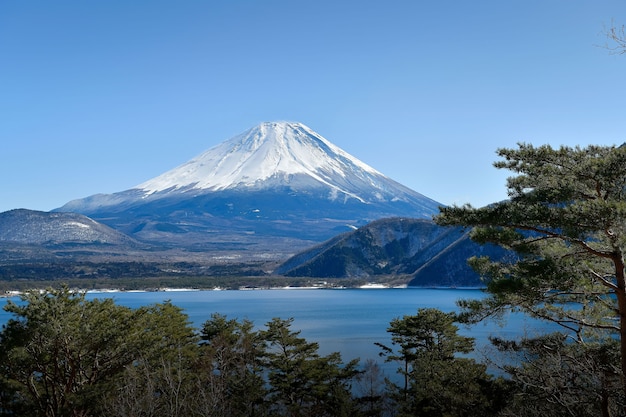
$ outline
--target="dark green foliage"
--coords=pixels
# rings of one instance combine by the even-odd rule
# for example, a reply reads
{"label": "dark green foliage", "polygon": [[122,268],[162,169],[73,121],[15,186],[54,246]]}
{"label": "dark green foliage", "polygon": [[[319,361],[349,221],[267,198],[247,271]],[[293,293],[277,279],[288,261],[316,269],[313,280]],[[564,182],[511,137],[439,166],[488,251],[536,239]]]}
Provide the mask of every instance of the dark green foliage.
{"label": "dark green foliage", "polygon": [[[509,169],[518,175],[508,179],[509,200],[477,209],[469,206],[443,208],[436,220],[441,225],[473,227],[472,238],[479,243],[491,243],[515,252],[515,256],[505,259],[474,258],[469,262],[484,277],[490,296],[480,301],[462,302],[464,320],[475,321],[510,310],[520,310],[535,317],[553,322],[563,327],[576,343],[566,346],[573,356],[583,357],[597,346],[612,345],[617,339],[619,347],[615,361],[619,361],[623,392],[617,398],[612,390],[611,403],[622,403],[626,387],[626,147],[598,146],[553,149],[549,146],[535,147],[521,143],[517,149],[499,149],[498,154],[504,159],[494,164],[498,168]],[[607,416],[606,408],[598,407],[598,411]],[[536,354],[549,356],[550,349]],[[593,396],[593,387],[586,394]]]}
{"label": "dark green foliage", "polygon": [[253,330],[253,323],[247,320],[240,321],[229,319],[222,315],[214,314],[203,326],[201,332],[202,343],[200,351],[200,358],[197,368],[199,372],[198,378],[203,396],[202,408],[207,412],[213,412],[218,415],[241,416],[263,415],[266,411],[266,389],[263,377],[262,358],[264,350],[263,342],[258,331]]}
{"label": "dark green foliage", "polygon": [[0,345],[2,356],[0,365],[10,385],[17,388],[20,394],[15,406],[24,406],[36,411],[37,415],[54,416],[74,415],[91,415],[97,406],[98,401],[114,382],[116,377],[142,353],[156,347],[149,329],[142,325],[146,322],[144,313],[115,305],[111,299],[86,301],[83,295],[62,289],[48,293],[28,293],[23,297],[24,305],[9,302],[4,309],[15,314],[15,318],[10,320],[3,330]]}
{"label": "dark green foliage", "polygon": [[[490,262],[486,259],[473,260],[473,266],[485,277],[489,292],[502,304],[515,305],[539,317],[549,319],[572,328],[599,328],[618,329],[608,317],[615,316],[617,305],[604,296],[608,294],[623,295],[623,262],[621,254],[625,238],[626,203],[624,186],[626,182],[626,149],[600,147],[552,149],[548,147],[535,148],[529,145],[521,145],[518,150],[503,149],[498,152],[506,161],[496,163],[497,167],[511,169],[522,174],[509,179],[509,193],[512,199],[479,209],[468,207],[443,208],[436,220],[441,224],[474,226],[473,239],[481,243],[491,242],[516,251],[518,256],[501,262]],[[596,298],[601,298],[609,314],[590,316],[587,310],[580,310],[581,314],[572,316],[572,308],[566,314],[558,305],[576,303],[589,308]]]}
{"label": "dark green foliage", "polygon": [[353,407],[350,392],[350,383],[357,373],[356,367],[358,359],[343,365],[339,354],[335,352],[327,356],[318,356],[318,343],[311,343],[300,337],[299,332],[290,330],[292,321],[276,318],[267,324],[267,329],[261,334],[267,345],[265,356],[265,365],[268,370],[268,377],[271,388],[269,394],[272,415],[311,416],[335,416],[348,415]]}
{"label": "dark green foliage", "polygon": [[15,315],[0,332],[0,416],[81,416],[159,417],[190,416],[376,416],[409,415],[495,415],[497,399],[503,398],[502,391],[484,372],[484,367],[467,358],[457,358],[456,353],[468,353],[473,347],[472,339],[457,335],[453,314],[421,309],[418,315],[391,322],[394,343],[402,347],[397,355],[388,347],[389,359],[406,360],[407,386],[387,388],[377,364],[370,361],[360,370],[357,359],[344,364],[338,352],[323,356],[318,353],[318,343],[309,342],[291,328],[293,320],[275,318],[258,331],[250,321],[230,319],[215,313],[196,334],[182,310],[168,302],[133,309],[117,306],[112,299],[87,300],[84,294],[64,289],[26,293],[21,303],[8,303],[6,309]]}
{"label": "dark green foliage", "polygon": [[380,344],[382,355],[386,356],[388,361],[398,361],[401,365],[397,372],[405,378],[402,386],[389,382],[401,416],[481,416],[494,414],[501,405],[498,401],[502,393],[494,395],[498,390],[495,382],[487,375],[485,366],[477,363],[472,359],[456,356],[473,351],[473,338],[457,335],[458,328],[454,323],[456,317],[454,313],[445,313],[439,310],[422,308],[414,315],[393,319],[388,330],[392,335],[392,344],[399,349]]}

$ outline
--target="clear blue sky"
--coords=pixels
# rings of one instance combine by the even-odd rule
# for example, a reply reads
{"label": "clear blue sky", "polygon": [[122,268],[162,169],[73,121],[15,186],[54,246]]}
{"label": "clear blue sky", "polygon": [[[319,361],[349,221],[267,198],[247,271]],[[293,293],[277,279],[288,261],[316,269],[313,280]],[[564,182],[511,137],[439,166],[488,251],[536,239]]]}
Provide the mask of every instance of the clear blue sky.
{"label": "clear blue sky", "polygon": [[174,167],[226,139],[264,121],[283,120],[303,122],[340,147],[395,180],[442,203],[471,203],[477,207],[506,197],[505,174],[492,167],[497,147],[513,147],[518,142],[559,145],[619,144],[626,141],[626,56],[609,55],[602,27],[626,23],[625,0],[363,1],[270,1],[207,0],[203,1],[118,0],[100,1],[29,1],[3,0],[0,9],[0,212],[19,207],[48,211],[76,198],[125,190]]}

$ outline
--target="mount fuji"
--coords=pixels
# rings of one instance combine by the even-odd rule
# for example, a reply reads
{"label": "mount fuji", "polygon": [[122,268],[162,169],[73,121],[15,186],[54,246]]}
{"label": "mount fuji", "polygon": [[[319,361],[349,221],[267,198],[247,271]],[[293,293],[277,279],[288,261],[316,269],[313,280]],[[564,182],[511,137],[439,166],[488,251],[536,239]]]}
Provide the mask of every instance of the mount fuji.
{"label": "mount fuji", "polygon": [[304,124],[288,122],[267,122],[259,125],[208,150],[180,166],[127,190],[111,194],[99,194],[70,202],[55,211],[81,213],[127,234],[136,239],[156,245],[228,253],[235,251],[278,258],[380,218],[400,216],[419,218],[430,218],[437,213],[440,204],[396,182],[339,148]]}

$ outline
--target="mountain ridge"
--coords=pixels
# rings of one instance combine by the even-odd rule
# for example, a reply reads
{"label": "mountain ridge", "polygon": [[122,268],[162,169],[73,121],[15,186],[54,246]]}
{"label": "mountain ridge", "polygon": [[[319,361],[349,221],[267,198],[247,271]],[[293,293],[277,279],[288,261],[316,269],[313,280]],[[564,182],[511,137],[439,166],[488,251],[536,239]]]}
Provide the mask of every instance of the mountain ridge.
{"label": "mountain ridge", "polygon": [[134,245],[138,243],[126,235],[105,225],[101,224],[86,216],[79,214],[58,212],[54,213],[24,209],[15,209],[0,213],[0,242],[9,242],[23,244],[32,244],[51,245],[61,243],[124,245]]}
{"label": "mountain ridge", "polygon": [[481,287],[485,285],[481,278],[466,262],[472,256],[488,256],[495,260],[510,256],[504,249],[493,245],[480,245],[470,240],[470,231],[459,227],[444,227],[436,225],[432,220],[404,218],[390,218],[375,221],[354,231],[345,233],[297,254],[280,264],[273,272],[291,277],[352,278],[365,278],[373,280],[383,276],[402,276],[409,287]]}
{"label": "mountain ridge", "polygon": [[[204,152],[187,162],[133,188],[111,194],[96,194],[72,201],[50,213],[22,211],[0,213],[0,258],[8,261],[0,270],[0,276],[88,276],[169,275],[238,274],[300,276],[356,279],[386,275],[420,286],[432,286],[444,282],[452,286],[479,282],[462,258],[474,249],[466,234],[458,234],[458,229],[440,228],[431,220],[439,211],[439,203],[394,181],[350,155],[304,125],[290,122],[268,122],[248,130]],[[86,233],[96,227],[117,239]]]}
{"label": "mountain ridge", "polygon": [[216,241],[224,245],[246,247],[245,253],[262,252],[282,256],[289,255],[344,231],[348,231],[380,218],[399,216],[422,218],[430,218],[438,212],[439,203],[394,181],[341,149],[303,124],[291,122],[265,122],[215,146],[177,167],[127,190],[111,194],[97,194],[72,201],[53,211],[69,211],[84,214],[142,241],[154,244],[182,245],[188,247],[210,249]]}
{"label": "mountain ridge", "polygon": [[[143,191],[147,194],[186,187],[193,189],[206,189],[216,191],[231,188],[252,187],[259,182],[274,177],[282,177],[288,181],[289,177],[300,174],[306,175],[325,185],[335,188],[325,177],[331,175],[345,176],[345,168],[352,165],[370,174],[379,176],[383,175],[375,169],[353,157],[302,123],[290,122],[265,122],[213,147],[187,162],[167,172],[134,187]],[[336,190],[348,194],[345,190]]]}
{"label": "mountain ridge", "polygon": [[420,259],[420,255],[441,239],[450,234],[451,229],[438,226],[432,220],[396,217],[377,220],[350,232],[345,233],[307,250],[292,257],[279,266],[274,272],[288,276],[316,276],[334,278],[372,277],[378,275],[407,275],[412,273],[428,260]]}

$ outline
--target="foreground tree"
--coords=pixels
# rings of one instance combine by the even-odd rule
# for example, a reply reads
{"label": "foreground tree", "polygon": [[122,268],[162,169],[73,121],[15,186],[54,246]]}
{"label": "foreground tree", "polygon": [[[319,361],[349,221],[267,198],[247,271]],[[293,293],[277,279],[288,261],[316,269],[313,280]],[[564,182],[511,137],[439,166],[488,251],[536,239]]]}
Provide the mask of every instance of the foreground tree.
{"label": "foreground tree", "polygon": [[[178,307],[168,302],[141,307],[132,311],[134,324],[140,332],[138,337],[140,342],[136,349],[127,352],[127,360],[132,359],[115,378],[115,383],[111,384],[105,395],[101,395],[99,411],[102,415],[114,415],[119,417],[146,416],[172,417],[192,415],[191,411],[196,399],[194,368],[198,358],[197,338],[186,314]],[[122,342],[122,347],[128,342]]]}
{"label": "foreground tree", "polygon": [[[0,383],[0,412],[8,415],[53,416],[96,416],[106,410],[115,415],[150,415],[143,411],[159,406],[160,411],[151,415],[180,415],[170,411],[178,409],[184,401],[181,397],[180,384],[174,377],[181,377],[186,370],[181,367],[173,368],[191,355],[196,344],[196,339],[186,317],[180,309],[169,303],[159,304],[134,310],[116,305],[112,299],[86,300],[85,294],[63,289],[44,292],[30,292],[23,295],[21,303],[8,302],[4,309],[14,314],[0,333],[0,370],[4,378]],[[164,369],[168,370],[159,374],[152,372],[148,381],[145,370]]]}
{"label": "foreground tree", "polygon": [[385,377],[384,372],[376,361],[370,358],[366,360],[362,367],[361,373],[357,377],[353,390],[358,407],[362,415],[368,417],[379,417],[393,414],[392,405],[389,400],[386,390]]}
{"label": "foreground tree", "polygon": [[271,404],[271,415],[308,416],[336,416],[351,415],[356,406],[352,402],[350,390],[352,381],[357,374],[357,359],[343,365],[339,352],[324,356],[319,356],[317,343],[308,342],[299,336],[300,332],[291,330],[292,319],[285,320],[276,318],[266,324],[267,328],[261,334],[267,345],[265,359],[270,387],[269,400]]}
{"label": "foreground tree", "polygon": [[198,392],[196,401],[199,415],[249,416],[264,415],[266,406],[264,399],[266,392],[262,369],[262,360],[264,352],[262,339],[251,321],[230,319],[220,314],[214,314],[203,325],[201,332],[202,341],[200,360],[195,370],[198,380]]}
{"label": "foreground tree", "polygon": [[109,384],[135,358],[143,343],[142,330],[136,325],[132,311],[127,308],[115,306],[112,300],[86,300],[83,294],[74,293],[65,288],[47,293],[31,292],[23,296],[24,306],[8,301],[5,309],[15,315],[5,326],[0,336],[0,364],[2,372],[19,395],[15,396],[12,408],[32,410],[38,416],[90,416]]}
{"label": "foreground tree", "polygon": [[509,376],[515,387],[514,399],[501,416],[522,417],[546,416],[581,417],[598,415],[598,409],[604,416],[621,415],[621,405],[615,400],[620,397],[621,386],[618,369],[619,360],[616,343],[589,343],[582,345],[568,342],[567,335],[557,332],[519,341],[492,340],[495,347],[505,355],[505,364],[502,368]]}
{"label": "foreground tree", "polygon": [[496,388],[494,381],[486,374],[486,367],[469,358],[458,357],[457,355],[470,353],[474,346],[474,339],[456,334],[459,328],[454,324],[456,317],[455,313],[446,313],[436,309],[421,308],[417,314],[391,320],[388,330],[392,335],[392,345],[399,346],[397,350],[383,344],[377,344],[388,361],[397,361],[402,364],[397,373],[404,377],[402,385],[389,383],[401,416],[476,416],[493,415],[498,407],[497,400],[503,396],[494,392]]}
{"label": "foreground tree", "polygon": [[509,200],[479,208],[469,206],[441,208],[441,214],[436,218],[437,224],[474,227],[471,238],[480,243],[494,243],[512,251],[511,258],[496,261],[486,258],[475,258],[470,261],[473,267],[484,276],[490,296],[482,300],[461,302],[467,320],[474,321],[511,309],[520,310],[535,317],[556,323],[565,328],[579,346],[608,343],[614,338],[618,339],[622,393],[626,394],[626,268],[624,257],[626,246],[626,147],[598,146],[553,149],[549,146],[536,147],[520,143],[517,149],[500,149],[497,154],[505,160],[494,163],[497,168],[511,170],[519,175],[508,179]]}

